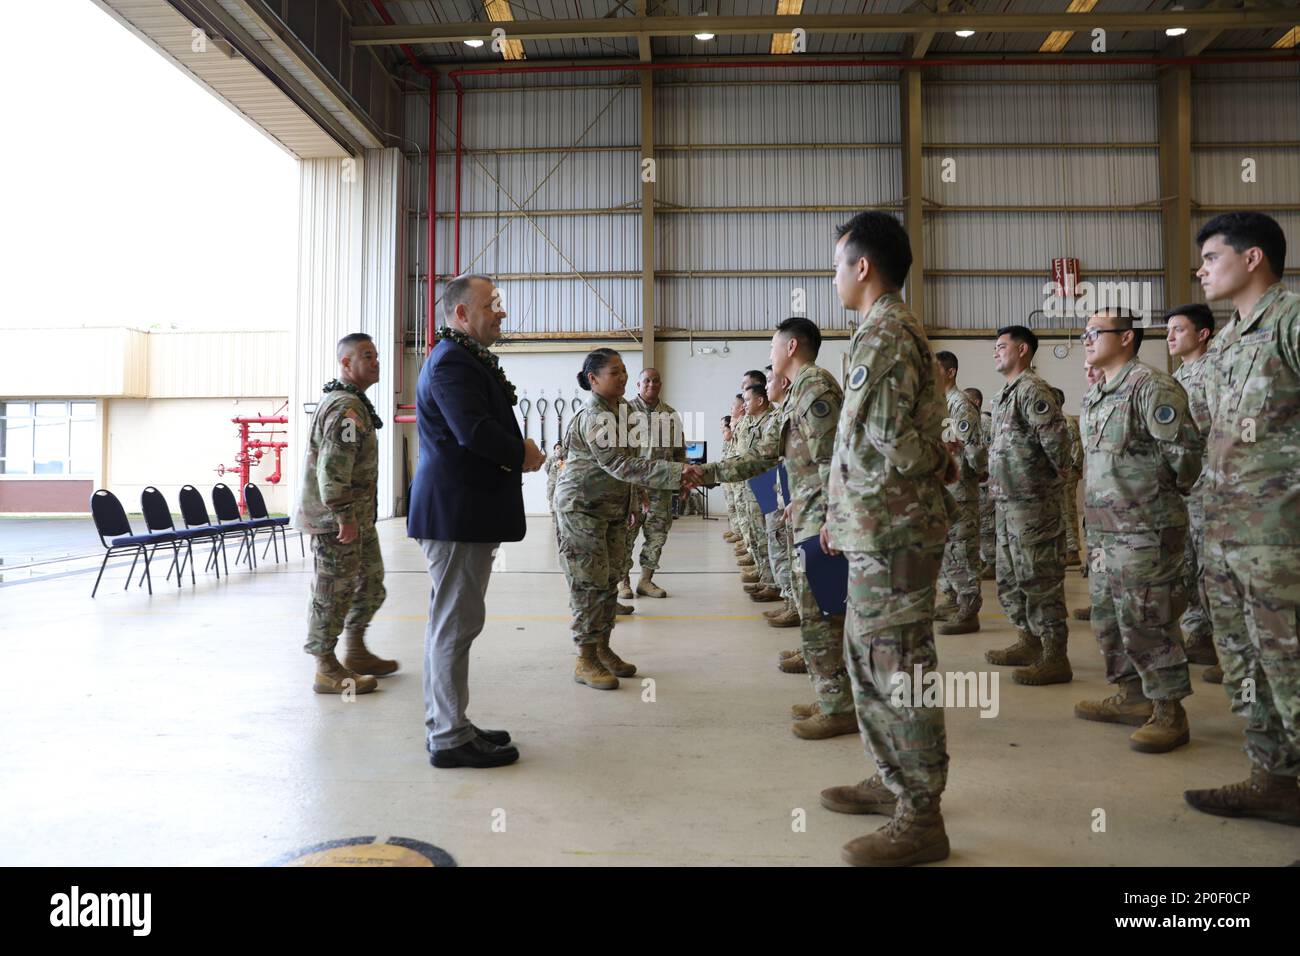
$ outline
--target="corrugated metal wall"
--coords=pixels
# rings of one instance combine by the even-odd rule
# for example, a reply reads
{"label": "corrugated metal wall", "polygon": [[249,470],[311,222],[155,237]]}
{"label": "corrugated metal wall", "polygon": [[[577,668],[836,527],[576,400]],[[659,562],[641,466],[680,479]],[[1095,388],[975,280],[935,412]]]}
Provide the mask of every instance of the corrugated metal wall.
{"label": "corrugated metal wall", "polygon": [[[362,330],[375,338],[384,377],[368,394],[383,419],[390,420],[395,409],[394,377],[400,364],[399,299],[405,264],[402,246],[401,201],[404,166],[397,149],[368,150],[360,160],[306,160],[300,166],[300,228],[298,296],[293,372],[290,394],[288,474],[291,488],[296,488],[307,421],[302,404],[319,401],[321,385],[337,374],[335,345],[345,334]],[[391,428],[380,431],[379,516],[394,514],[398,445]]]}
{"label": "corrugated metal wall", "polygon": [[[1050,279],[1052,257],[1077,257],[1086,282],[1148,282],[1153,309],[1163,302],[1162,279],[1157,273],[1162,268],[1160,208],[1132,209],[1159,200],[1158,99],[1154,78],[1081,83],[1079,79],[1096,79],[1094,71],[1001,79],[1004,70],[963,70],[961,80],[923,82],[924,171],[927,322],[931,327],[982,328],[1023,321],[1046,304],[1042,286]],[[1079,325],[1075,318],[1034,316],[1034,327]],[[993,211],[962,211],[960,207],[994,207]],[[1032,271],[1031,275],[989,275],[1017,272]]]}
{"label": "corrugated metal wall", "polygon": [[[1078,257],[1087,281],[1140,283],[1156,312],[1164,303],[1156,71],[1149,66],[936,68],[923,75],[923,122],[927,323],[934,328],[982,328],[1019,320],[1044,307],[1052,257]],[[789,310],[792,290],[805,290],[809,316],[828,329],[848,327],[829,284],[831,231],[857,207],[898,203],[902,195],[897,72],[848,68],[656,74],[655,81],[656,202],[656,322],[660,328],[704,332],[767,328]],[[640,329],[639,94],[629,74],[599,74],[473,77],[465,96],[460,268],[518,277],[501,283],[516,334]],[[1296,66],[1266,64],[1198,69],[1193,89],[1194,139],[1263,142],[1300,140]],[[1240,157],[1232,151],[1197,149],[1194,161],[1195,201],[1207,204],[1295,203],[1300,195],[1300,167],[1294,149],[1255,145],[1259,183],[1240,183]],[[437,273],[454,273],[454,92],[439,97]],[[412,161],[406,200],[411,212],[407,241],[423,250],[424,164]],[[415,267],[408,277],[407,340],[418,340],[425,318]],[[428,97],[406,96],[407,139],[424,144]],[[1275,213],[1291,235],[1300,234],[1300,212]],[[509,216],[517,203],[536,211],[577,210],[565,215]],[[1077,320],[1034,317],[1035,325],[1076,326]],[[955,161],[956,182],[943,181],[944,159]],[[603,151],[567,154],[563,150],[578,142]],[[1245,71],[1266,83],[1231,81]]]}
{"label": "corrugated metal wall", "polygon": [[[1192,114],[1193,266],[1200,264],[1199,248],[1195,246],[1194,233],[1212,217],[1213,211],[1197,212],[1197,206],[1230,206],[1245,209],[1264,208],[1278,222],[1291,242],[1284,283],[1294,291],[1300,291],[1296,268],[1300,246],[1300,151],[1293,145],[1300,140],[1300,67],[1292,64],[1263,64],[1249,68],[1233,65],[1193,68],[1192,96],[1195,107]],[[1245,160],[1253,160],[1253,181],[1245,181]],[[1231,313],[1231,306],[1218,304],[1215,312],[1223,318]],[[1266,209],[1270,205],[1288,205],[1291,209]]]}

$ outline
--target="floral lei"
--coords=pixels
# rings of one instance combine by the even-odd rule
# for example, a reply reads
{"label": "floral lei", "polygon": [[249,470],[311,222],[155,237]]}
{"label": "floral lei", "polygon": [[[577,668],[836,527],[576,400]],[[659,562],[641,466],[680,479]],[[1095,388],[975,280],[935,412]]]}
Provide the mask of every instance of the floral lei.
{"label": "floral lei", "polygon": [[498,357],[469,335],[459,330],[444,325],[435,332],[435,341],[449,339],[468,349],[473,355],[493,373],[505,391],[512,407],[518,403],[515,386],[508,380],[500,366]]}
{"label": "floral lei", "polygon": [[327,393],[337,390],[343,390],[359,398],[363,403],[369,414],[372,425],[376,429],[383,428],[383,422],[373,405],[364,392],[352,384],[336,379],[323,385],[322,393]]}

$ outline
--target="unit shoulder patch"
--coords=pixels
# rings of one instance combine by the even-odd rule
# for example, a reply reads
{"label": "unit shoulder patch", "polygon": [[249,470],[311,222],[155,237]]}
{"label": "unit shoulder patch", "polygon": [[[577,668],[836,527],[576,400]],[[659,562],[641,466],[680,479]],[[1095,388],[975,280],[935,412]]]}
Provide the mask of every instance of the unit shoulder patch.
{"label": "unit shoulder patch", "polygon": [[854,368],[850,372],[847,380],[847,384],[850,389],[855,390],[860,389],[866,382],[868,375],[868,370],[866,365],[859,365]]}
{"label": "unit shoulder patch", "polygon": [[1162,404],[1157,406],[1154,412],[1154,418],[1156,422],[1162,425],[1168,425],[1174,422],[1177,417],[1177,411],[1172,405],[1166,404]]}

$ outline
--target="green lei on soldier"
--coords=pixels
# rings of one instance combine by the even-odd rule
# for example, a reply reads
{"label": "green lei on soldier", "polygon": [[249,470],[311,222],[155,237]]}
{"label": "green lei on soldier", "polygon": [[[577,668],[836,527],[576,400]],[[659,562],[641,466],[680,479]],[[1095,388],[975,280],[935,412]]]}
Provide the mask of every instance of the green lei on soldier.
{"label": "green lei on soldier", "polygon": [[333,379],[325,384],[322,389],[323,394],[338,390],[345,391],[359,398],[363,403],[370,417],[371,423],[375,429],[383,428],[383,423],[372,403],[362,390],[350,383],[337,379]]}

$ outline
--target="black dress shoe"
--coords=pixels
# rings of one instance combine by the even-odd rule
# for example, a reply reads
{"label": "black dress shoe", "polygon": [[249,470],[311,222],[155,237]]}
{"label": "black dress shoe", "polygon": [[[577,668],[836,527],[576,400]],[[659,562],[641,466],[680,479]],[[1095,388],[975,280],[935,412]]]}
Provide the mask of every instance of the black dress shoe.
{"label": "black dress shoe", "polygon": [[508,765],[516,761],[519,756],[518,750],[512,746],[500,747],[481,737],[476,736],[468,742],[458,747],[433,751],[430,761],[434,767],[443,768],[469,767],[484,768]]}
{"label": "black dress shoe", "polygon": [[479,737],[488,741],[498,746],[505,746],[511,743],[511,738],[509,732],[502,730],[486,730],[479,728],[471,723],[471,727]]}

